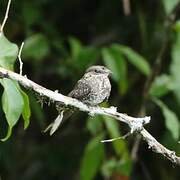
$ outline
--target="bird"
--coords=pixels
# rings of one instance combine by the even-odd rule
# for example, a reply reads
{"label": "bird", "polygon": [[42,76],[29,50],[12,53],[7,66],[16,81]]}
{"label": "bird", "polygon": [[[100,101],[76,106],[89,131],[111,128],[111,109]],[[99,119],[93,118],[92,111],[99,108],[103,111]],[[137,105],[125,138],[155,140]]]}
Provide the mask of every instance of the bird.
{"label": "bird", "polygon": [[[90,66],[85,72],[85,73],[81,79],[77,81],[77,82],[73,89],[68,95],[69,97],[74,98],[80,101],[88,106],[96,106],[100,104],[105,101],[107,101],[110,95],[111,89],[111,84],[109,78],[110,74],[113,72],[104,66],[100,65],[93,65],[95,66]],[[48,126],[48,128],[46,128],[45,132],[50,129],[50,135],[51,135],[57,130],[61,123],[63,119],[67,119],[68,118],[74,113],[74,109],[69,110],[65,109],[61,108],[60,107],[59,114],[53,123]]]}

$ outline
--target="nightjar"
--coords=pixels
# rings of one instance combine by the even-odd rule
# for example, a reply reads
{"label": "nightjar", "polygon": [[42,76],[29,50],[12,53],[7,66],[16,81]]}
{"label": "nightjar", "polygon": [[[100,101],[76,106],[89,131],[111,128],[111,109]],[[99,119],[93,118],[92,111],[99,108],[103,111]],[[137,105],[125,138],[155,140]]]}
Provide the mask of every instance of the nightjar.
{"label": "nightjar", "polygon": [[[111,85],[109,80],[109,76],[112,72],[110,70],[103,66],[98,65],[96,66],[92,66],[87,69],[84,75],[76,84],[74,88],[68,95],[68,96],[76,99],[80,101],[89,106],[96,106],[109,98],[111,90]],[[61,123],[63,119],[67,119],[74,111],[72,109],[70,110],[64,110],[60,111],[58,116],[53,123],[52,123],[47,127],[45,131],[51,129],[50,131],[50,135],[52,135],[57,129]]]}

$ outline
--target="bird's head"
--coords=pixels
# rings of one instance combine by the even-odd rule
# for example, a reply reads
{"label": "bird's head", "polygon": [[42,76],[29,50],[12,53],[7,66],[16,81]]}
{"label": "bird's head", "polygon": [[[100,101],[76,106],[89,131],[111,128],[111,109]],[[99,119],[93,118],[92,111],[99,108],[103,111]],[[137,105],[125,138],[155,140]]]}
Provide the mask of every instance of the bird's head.
{"label": "bird's head", "polygon": [[87,73],[99,74],[110,75],[112,73],[109,69],[104,66],[96,65],[97,66],[92,66],[87,69],[86,72]]}

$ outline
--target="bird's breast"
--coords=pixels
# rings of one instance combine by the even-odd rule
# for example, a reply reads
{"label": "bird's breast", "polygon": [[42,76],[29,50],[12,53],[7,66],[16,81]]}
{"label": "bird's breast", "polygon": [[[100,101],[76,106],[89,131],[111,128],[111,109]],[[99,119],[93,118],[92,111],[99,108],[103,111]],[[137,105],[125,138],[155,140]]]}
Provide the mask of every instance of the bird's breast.
{"label": "bird's breast", "polygon": [[108,99],[111,89],[111,85],[108,77],[104,75],[93,75],[95,76],[91,76],[86,79],[87,80],[90,87],[91,91],[89,94],[89,95],[88,99],[91,105],[96,105],[102,103],[107,97]]}

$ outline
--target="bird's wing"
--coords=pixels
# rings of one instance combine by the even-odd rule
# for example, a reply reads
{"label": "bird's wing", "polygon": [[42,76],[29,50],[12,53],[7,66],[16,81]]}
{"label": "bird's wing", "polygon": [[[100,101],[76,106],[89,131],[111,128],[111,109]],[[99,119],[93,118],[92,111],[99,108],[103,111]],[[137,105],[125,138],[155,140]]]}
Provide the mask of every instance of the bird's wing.
{"label": "bird's wing", "polygon": [[79,80],[72,91],[67,95],[70,97],[75,98],[79,100],[83,100],[84,98],[88,96],[88,95],[91,91],[91,88],[88,82],[89,81],[83,80]]}

